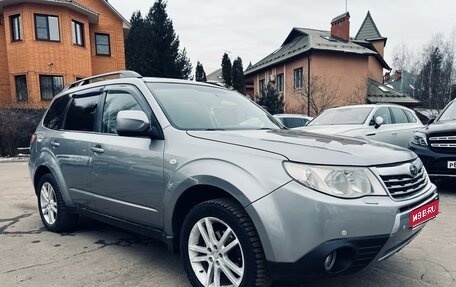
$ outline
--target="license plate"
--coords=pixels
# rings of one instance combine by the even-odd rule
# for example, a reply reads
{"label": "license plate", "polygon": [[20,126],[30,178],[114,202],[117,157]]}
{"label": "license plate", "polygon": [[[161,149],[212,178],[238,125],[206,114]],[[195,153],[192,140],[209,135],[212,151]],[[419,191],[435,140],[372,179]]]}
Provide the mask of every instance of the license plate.
{"label": "license plate", "polygon": [[436,217],[439,212],[439,201],[437,200],[430,203],[420,207],[410,212],[409,219],[409,226],[412,228],[424,223]]}
{"label": "license plate", "polygon": [[456,161],[448,161],[448,169],[456,169]]}

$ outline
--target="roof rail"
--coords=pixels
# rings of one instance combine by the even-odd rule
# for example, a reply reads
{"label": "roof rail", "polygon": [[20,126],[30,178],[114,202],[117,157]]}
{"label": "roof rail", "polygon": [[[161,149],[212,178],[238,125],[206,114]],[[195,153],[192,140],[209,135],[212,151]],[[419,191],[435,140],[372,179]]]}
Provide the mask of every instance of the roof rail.
{"label": "roof rail", "polygon": [[81,80],[76,81],[72,83],[64,89],[66,90],[70,89],[74,87],[83,86],[92,83],[109,79],[122,78],[142,78],[142,76],[138,73],[133,71],[125,70],[121,70],[123,71],[108,72],[110,73],[101,74],[90,77],[85,78]]}

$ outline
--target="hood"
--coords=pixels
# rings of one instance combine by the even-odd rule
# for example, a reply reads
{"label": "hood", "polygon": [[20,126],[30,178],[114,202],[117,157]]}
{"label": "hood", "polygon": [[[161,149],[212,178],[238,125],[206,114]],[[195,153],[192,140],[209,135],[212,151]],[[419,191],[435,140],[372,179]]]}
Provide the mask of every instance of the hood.
{"label": "hood", "polygon": [[310,125],[312,126],[308,126],[297,128],[303,131],[314,132],[314,133],[333,134],[342,134],[347,133],[354,130],[358,130],[363,126],[361,125],[316,125],[314,126]]}
{"label": "hood", "polygon": [[453,135],[456,135],[456,121],[451,121],[447,122],[435,122],[427,126],[424,130],[424,132],[430,135],[431,134],[447,134],[449,133]]}
{"label": "hood", "polygon": [[282,155],[291,161],[313,164],[330,165],[375,166],[408,161],[417,157],[413,152],[396,146],[354,138],[319,134],[296,130],[259,130],[257,131],[188,131],[189,135],[196,138],[252,148]]}

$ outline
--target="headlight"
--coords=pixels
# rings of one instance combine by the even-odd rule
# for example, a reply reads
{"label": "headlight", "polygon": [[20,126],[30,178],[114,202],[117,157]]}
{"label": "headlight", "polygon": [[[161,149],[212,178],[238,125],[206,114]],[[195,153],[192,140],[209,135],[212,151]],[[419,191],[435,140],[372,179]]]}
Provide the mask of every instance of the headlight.
{"label": "headlight", "polygon": [[371,169],[359,167],[341,167],[319,166],[286,162],[285,161],[284,166],[289,175],[296,180],[307,187],[322,192],[338,197],[353,198],[369,195],[386,195],[386,193],[379,181],[371,171]]}
{"label": "headlight", "polygon": [[413,136],[411,141],[413,144],[422,146],[427,147],[428,145],[427,141],[426,134],[420,132],[416,132]]}

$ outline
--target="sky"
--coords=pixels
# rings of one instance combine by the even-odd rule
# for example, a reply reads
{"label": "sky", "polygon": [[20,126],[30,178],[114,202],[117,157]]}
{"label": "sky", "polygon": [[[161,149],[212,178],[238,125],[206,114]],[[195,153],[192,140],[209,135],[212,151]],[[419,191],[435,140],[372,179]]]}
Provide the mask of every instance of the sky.
{"label": "sky", "polygon": [[[173,22],[175,31],[179,37],[181,48],[185,47],[195,69],[197,61],[202,62],[207,75],[220,67],[223,54],[227,52],[231,59],[241,56],[245,69],[250,61],[254,64],[272,52],[279,48],[293,27],[297,27],[330,30],[330,23],[332,19],[346,11],[346,0],[287,0],[278,1],[256,0],[168,0],[167,12]],[[354,38],[369,9],[382,36],[388,38],[385,54],[386,61],[391,65],[394,51],[404,44],[418,54],[422,47],[431,40],[432,36],[439,33],[449,39],[456,32],[456,0],[347,0],[347,4],[351,17],[350,33]],[[144,17],[153,4],[154,0],[108,0],[128,21],[134,11],[140,10]]]}

